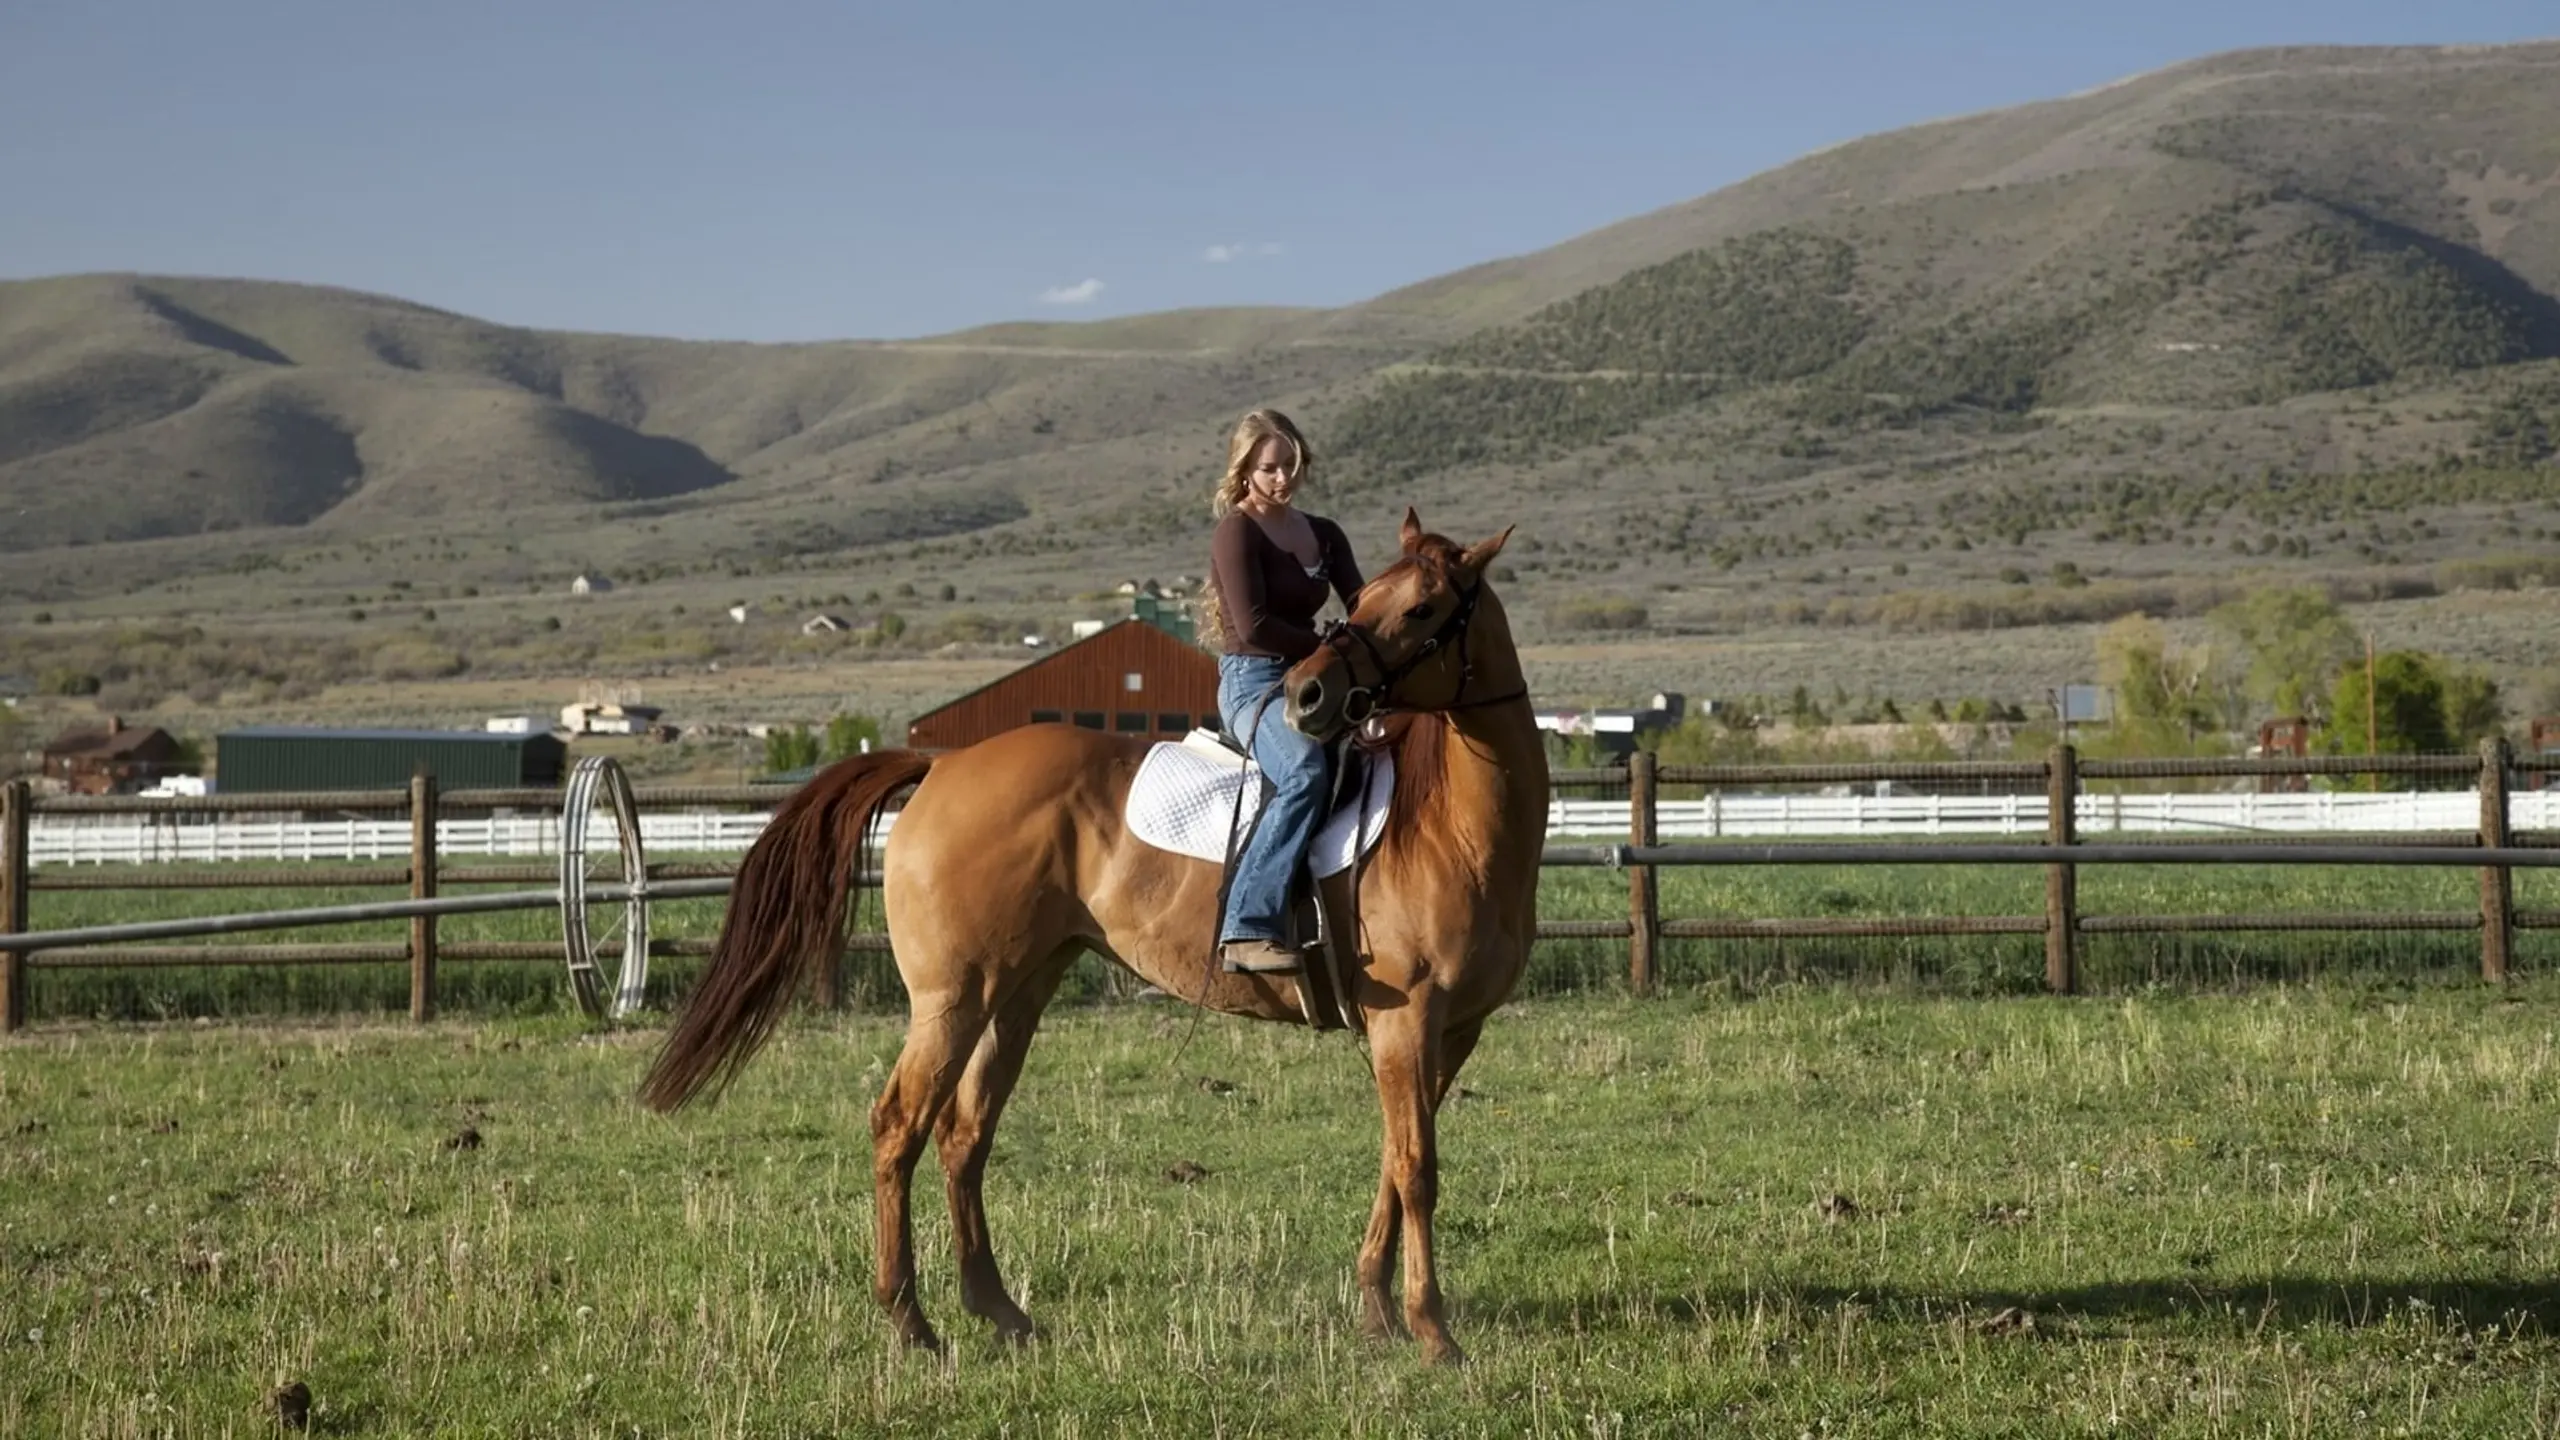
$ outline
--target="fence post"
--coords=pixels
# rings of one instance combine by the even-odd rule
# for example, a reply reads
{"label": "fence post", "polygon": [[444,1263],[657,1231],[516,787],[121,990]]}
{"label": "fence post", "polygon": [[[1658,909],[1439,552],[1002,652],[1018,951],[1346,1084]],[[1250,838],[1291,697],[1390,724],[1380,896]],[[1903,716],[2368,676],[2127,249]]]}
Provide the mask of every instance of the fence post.
{"label": "fence post", "polygon": [[[1654,866],[1638,864],[1629,866],[1630,938],[1629,981],[1632,992],[1641,995],[1654,993],[1659,976],[1659,916],[1658,875]],[[1629,759],[1629,844],[1650,847],[1658,843],[1656,779],[1657,757],[1651,751],[1637,750]]]}
{"label": "fence post", "polygon": [[[2481,972],[2484,982],[2503,983],[2509,978],[2514,924],[2513,872],[2504,866],[2486,866],[2480,872],[2482,935]],[[2479,843],[2484,847],[2505,847],[2509,842],[2508,772],[2511,760],[2509,741],[2502,735],[2483,740],[2481,754]]]}
{"label": "fence post", "polygon": [[[437,826],[438,802],[436,782],[431,772],[414,774],[411,787],[410,897],[423,900],[436,898],[438,885]],[[422,1023],[433,1020],[436,1008],[437,916],[422,915],[411,918],[409,941],[410,977],[410,1015],[413,1022]]]}
{"label": "fence post", "polygon": [[[0,782],[0,933],[13,934],[30,931],[31,827],[32,793],[25,779]],[[12,951],[0,953],[0,1034],[21,1030],[28,1018],[28,971],[30,956]]]}
{"label": "fence post", "polygon": [[[2071,994],[2077,991],[2077,948],[2076,867],[2066,861],[2049,865],[2047,875],[2046,984],[2054,994]],[[2048,760],[2048,844],[2066,846],[2076,843],[2076,798],[2078,791],[2075,749],[2067,744],[2054,746]]]}

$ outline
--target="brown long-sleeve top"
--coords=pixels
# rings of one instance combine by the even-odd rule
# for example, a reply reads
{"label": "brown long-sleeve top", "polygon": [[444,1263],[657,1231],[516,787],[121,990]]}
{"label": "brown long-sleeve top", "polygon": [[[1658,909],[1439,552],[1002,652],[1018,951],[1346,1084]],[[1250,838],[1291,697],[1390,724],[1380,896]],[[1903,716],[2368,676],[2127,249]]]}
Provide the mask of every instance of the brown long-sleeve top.
{"label": "brown long-sleeve top", "polygon": [[1271,656],[1294,662],[1315,651],[1318,641],[1312,624],[1328,593],[1339,594],[1348,607],[1364,583],[1345,534],[1330,519],[1308,516],[1318,541],[1320,561],[1313,575],[1283,546],[1269,537],[1251,516],[1240,509],[1223,516],[1212,535],[1211,574],[1219,588],[1227,634],[1224,653]]}

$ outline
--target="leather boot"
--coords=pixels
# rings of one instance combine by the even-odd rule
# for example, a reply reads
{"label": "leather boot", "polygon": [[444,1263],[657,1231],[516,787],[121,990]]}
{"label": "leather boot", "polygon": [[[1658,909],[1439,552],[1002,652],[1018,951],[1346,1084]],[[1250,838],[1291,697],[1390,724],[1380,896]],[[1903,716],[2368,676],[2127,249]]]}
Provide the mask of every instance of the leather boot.
{"label": "leather boot", "polygon": [[1229,940],[1220,946],[1221,968],[1228,973],[1268,974],[1273,973],[1295,973],[1300,967],[1300,957],[1296,952],[1268,939]]}

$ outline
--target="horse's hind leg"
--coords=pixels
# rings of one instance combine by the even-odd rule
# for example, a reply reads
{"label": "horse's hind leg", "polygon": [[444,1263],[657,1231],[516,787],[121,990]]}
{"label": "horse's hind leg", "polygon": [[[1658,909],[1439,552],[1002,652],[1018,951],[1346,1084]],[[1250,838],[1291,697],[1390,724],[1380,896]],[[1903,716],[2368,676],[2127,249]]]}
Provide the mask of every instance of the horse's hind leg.
{"label": "horse's hind leg", "polygon": [[874,1293],[908,1346],[938,1350],[940,1344],[919,1303],[909,1207],[912,1176],[931,1127],[959,1084],[988,1016],[978,995],[947,991],[911,996],[911,1020],[902,1051],[870,1113],[874,1143],[877,1266]]}
{"label": "horse's hind leg", "polygon": [[957,1091],[936,1122],[936,1143],[943,1169],[964,1309],[991,1322],[1002,1339],[1028,1341],[1035,1326],[1007,1292],[991,1247],[983,1199],[983,1178],[1001,1113],[1018,1077],[1043,1012],[1081,946],[1071,943],[1061,948],[1002,1002],[978,1044]]}

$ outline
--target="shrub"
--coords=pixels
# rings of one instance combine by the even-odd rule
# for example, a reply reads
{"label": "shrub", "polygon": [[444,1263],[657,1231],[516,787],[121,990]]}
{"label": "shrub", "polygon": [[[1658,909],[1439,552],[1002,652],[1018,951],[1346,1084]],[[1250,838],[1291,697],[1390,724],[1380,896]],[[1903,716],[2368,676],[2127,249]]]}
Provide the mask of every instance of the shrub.
{"label": "shrub", "polygon": [[96,674],[64,667],[47,670],[39,679],[39,690],[48,695],[72,697],[93,696],[99,693],[103,685],[101,677]]}
{"label": "shrub", "polygon": [[1570,601],[1558,607],[1552,614],[1552,622],[1560,629],[1576,631],[1630,631],[1644,628],[1649,623],[1649,613],[1645,607],[1631,600],[1613,597]]}

